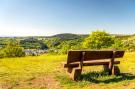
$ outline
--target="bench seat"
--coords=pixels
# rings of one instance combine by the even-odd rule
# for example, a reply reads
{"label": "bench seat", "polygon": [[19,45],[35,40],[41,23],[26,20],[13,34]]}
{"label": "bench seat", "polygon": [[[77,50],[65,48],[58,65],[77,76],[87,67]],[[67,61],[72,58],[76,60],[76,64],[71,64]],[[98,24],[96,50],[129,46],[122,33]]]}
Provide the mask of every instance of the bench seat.
{"label": "bench seat", "polygon": [[[83,61],[83,66],[87,66],[100,65],[109,65],[110,59],[106,59],[108,60],[95,60],[87,61]],[[79,67],[79,63],[81,62],[73,62],[69,64],[65,63],[62,64],[64,64],[64,68],[71,67]],[[120,61],[114,61],[114,64],[120,64]]]}

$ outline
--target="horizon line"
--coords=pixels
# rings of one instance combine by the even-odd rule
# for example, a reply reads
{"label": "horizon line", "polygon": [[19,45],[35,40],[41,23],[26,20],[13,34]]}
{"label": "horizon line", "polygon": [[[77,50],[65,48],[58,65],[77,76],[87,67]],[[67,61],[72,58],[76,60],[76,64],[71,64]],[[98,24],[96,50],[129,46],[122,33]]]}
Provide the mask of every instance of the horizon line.
{"label": "horizon line", "polygon": [[[85,33],[80,34],[76,33],[57,33],[59,34],[47,35],[21,35],[23,36],[19,35],[0,35],[1,38],[8,37],[49,37],[61,34],[69,34],[82,35],[90,35],[88,34],[83,34]],[[119,34],[113,33],[112,34],[110,33],[108,34],[115,35],[135,35],[133,34],[121,34],[117,33]]]}

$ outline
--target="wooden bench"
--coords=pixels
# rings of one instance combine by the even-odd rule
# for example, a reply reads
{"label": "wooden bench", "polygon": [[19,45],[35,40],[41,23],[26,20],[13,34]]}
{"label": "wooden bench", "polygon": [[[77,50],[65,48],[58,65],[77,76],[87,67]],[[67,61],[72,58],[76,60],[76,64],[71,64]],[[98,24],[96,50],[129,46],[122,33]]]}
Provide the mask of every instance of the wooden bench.
{"label": "wooden bench", "polygon": [[120,64],[120,61],[116,61],[113,59],[118,58],[119,58],[123,57],[124,53],[124,51],[120,50],[89,50],[85,51],[79,50],[78,51],[76,50],[72,51],[74,50],[70,51],[68,51],[68,54],[67,63],[64,63],[64,68],[67,68],[67,72],[69,73],[71,78],[74,80],[76,80],[79,75],[81,75],[83,65],[84,66],[89,66],[98,65],[102,65],[104,66],[104,70],[109,72],[110,75],[113,74],[117,75],[118,73],[119,75],[120,71],[118,67],[113,65],[116,64]]}

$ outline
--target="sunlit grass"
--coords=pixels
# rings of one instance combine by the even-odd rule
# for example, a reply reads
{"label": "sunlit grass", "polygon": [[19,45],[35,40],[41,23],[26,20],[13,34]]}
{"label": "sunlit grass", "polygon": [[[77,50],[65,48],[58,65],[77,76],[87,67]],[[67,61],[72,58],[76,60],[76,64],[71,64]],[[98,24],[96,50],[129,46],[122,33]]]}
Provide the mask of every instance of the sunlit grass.
{"label": "sunlit grass", "polygon": [[[125,58],[117,59],[121,61],[121,64],[119,65],[122,74],[118,76],[108,76],[106,73],[102,72],[102,68],[101,66],[87,67],[83,68],[83,72],[81,77],[80,75],[80,80],[77,81],[79,82],[76,82],[70,79],[63,67],[61,63],[61,62],[66,61],[66,55],[55,55],[47,54],[40,56],[31,57],[13,58],[8,58],[0,59],[0,89],[1,89],[2,86],[2,89],[26,89],[45,89],[46,87],[46,85],[42,86],[40,86],[40,84],[35,86],[30,84],[30,83],[22,85],[21,86],[21,82],[27,82],[39,78],[37,77],[49,76],[53,76],[53,77],[57,82],[61,82],[59,86],[63,89],[97,89],[122,89],[134,89],[135,87],[135,77],[134,75],[130,75],[131,73],[135,74],[135,53],[126,53],[124,57]],[[130,74],[123,74],[125,73],[130,73]]]}
{"label": "sunlit grass", "polygon": [[65,59],[65,55],[60,56],[56,55],[52,56],[53,55],[43,55],[41,56],[36,57],[32,57],[16,58],[10,58],[0,59],[0,83],[3,84],[8,84],[12,86],[13,86],[19,82],[21,81],[25,81],[30,80],[39,76],[44,76],[50,74],[55,70],[55,66],[59,65],[59,63],[61,59]]}

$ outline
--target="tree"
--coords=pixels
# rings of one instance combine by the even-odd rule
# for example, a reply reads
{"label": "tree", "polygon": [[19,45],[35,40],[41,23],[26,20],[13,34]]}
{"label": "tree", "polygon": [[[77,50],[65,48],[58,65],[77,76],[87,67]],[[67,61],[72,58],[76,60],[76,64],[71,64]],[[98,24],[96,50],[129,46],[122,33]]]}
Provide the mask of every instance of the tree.
{"label": "tree", "polygon": [[95,49],[99,49],[111,47],[112,45],[113,43],[114,45],[114,37],[110,36],[111,35],[105,32],[106,31],[102,31],[96,30],[98,31],[94,31],[89,35],[90,36],[86,38],[83,43],[83,48]]}

